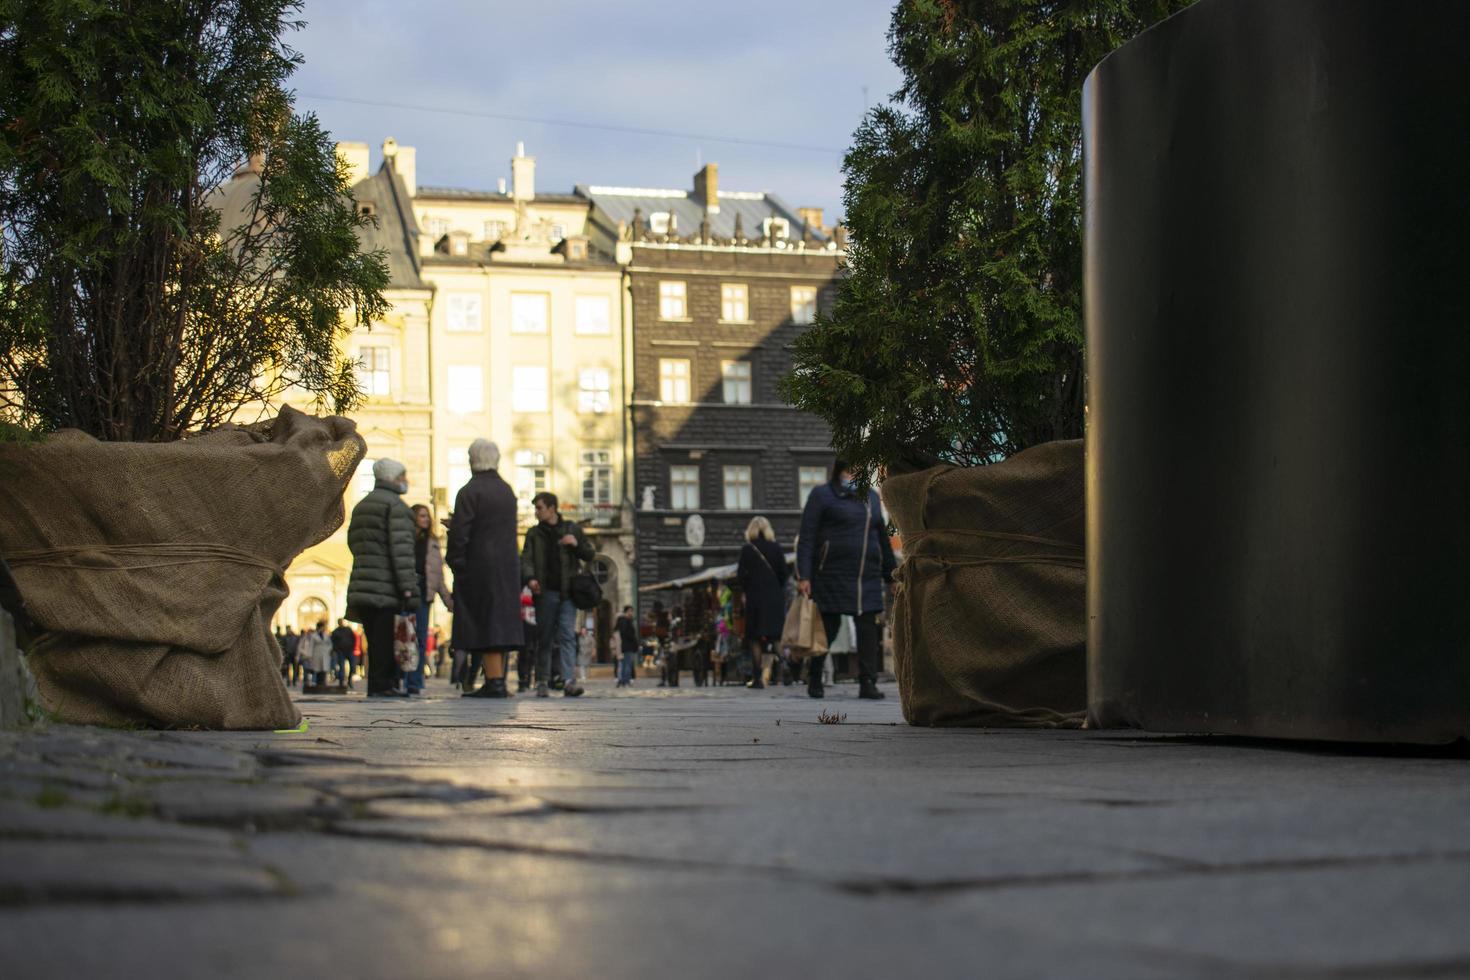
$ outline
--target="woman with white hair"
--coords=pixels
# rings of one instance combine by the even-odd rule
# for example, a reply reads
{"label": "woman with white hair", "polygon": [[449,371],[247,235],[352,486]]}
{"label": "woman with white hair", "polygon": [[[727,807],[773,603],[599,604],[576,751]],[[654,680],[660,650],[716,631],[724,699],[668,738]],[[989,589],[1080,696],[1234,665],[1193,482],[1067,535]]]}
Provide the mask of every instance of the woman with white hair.
{"label": "woman with white hair", "polygon": [[458,493],[450,522],[446,560],[455,575],[452,647],[481,655],[486,681],[481,688],[465,696],[493,698],[510,697],[506,684],[506,654],[523,646],[524,632],[521,610],[521,578],[517,536],[517,500],[514,492],[497,472],[500,454],[495,442],[477,438],[468,449],[472,477]]}
{"label": "woman with white hair", "polygon": [[754,516],[745,531],[746,542],[741,551],[736,574],[745,598],[744,612],[745,642],[751,657],[753,675],[747,686],[753,689],[764,688],[762,677],[765,656],[780,639],[786,614],[784,587],[789,574],[785,553],[777,541],[771,525],[765,516]]}
{"label": "woman with white hair", "polygon": [[347,591],[348,618],[363,624],[366,646],[368,696],[404,696],[397,688],[398,667],[394,655],[394,616],[400,611],[416,611],[421,598],[415,566],[414,518],[401,496],[409,489],[404,465],[396,460],[382,457],[373,465],[375,487],[353,509],[348,531],[348,544],[354,560]]}

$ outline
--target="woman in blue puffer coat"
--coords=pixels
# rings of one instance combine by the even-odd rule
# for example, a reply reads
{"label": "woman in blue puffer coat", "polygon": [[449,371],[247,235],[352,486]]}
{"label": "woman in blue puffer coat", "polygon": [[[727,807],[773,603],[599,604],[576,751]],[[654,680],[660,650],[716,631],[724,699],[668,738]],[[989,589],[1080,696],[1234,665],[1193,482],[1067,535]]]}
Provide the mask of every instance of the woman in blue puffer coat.
{"label": "woman in blue puffer coat", "polygon": [[[878,640],[877,614],[883,610],[885,583],[890,583],[896,566],[878,496],[871,488],[859,493],[855,472],[842,460],[835,461],[830,482],[812,490],[804,508],[797,546],[797,566],[801,592],[814,600],[822,616],[829,643],[838,634],[843,614],[853,616],[856,629],[860,698],[881,699],[885,695],[877,688]],[[814,657],[809,667],[808,694],[815,698],[823,697],[822,672],[824,657]]]}

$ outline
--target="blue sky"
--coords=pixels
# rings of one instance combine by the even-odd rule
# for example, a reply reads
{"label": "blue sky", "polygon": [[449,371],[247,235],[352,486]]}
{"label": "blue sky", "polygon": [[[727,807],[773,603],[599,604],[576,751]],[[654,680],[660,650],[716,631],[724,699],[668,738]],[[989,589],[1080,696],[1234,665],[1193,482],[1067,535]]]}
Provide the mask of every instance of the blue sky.
{"label": "blue sky", "polygon": [[[384,137],[417,147],[419,183],[490,189],[510,172],[508,162],[518,139],[537,160],[537,189],[568,192],[577,183],[688,188],[700,162],[717,161],[723,189],[775,192],[793,206],[823,206],[829,222],[841,212],[841,155],[868,104],[888,99],[901,81],[885,50],[892,0],[749,0],[736,4],[634,0],[511,3],[492,0],[308,0],[302,15],[309,25],[286,39],[307,59],[292,81],[299,109],[315,112],[336,139],[368,142],[376,169]],[[515,116],[694,134],[702,138],[654,136],[460,114]],[[815,148],[801,149],[720,142],[708,136]]]}

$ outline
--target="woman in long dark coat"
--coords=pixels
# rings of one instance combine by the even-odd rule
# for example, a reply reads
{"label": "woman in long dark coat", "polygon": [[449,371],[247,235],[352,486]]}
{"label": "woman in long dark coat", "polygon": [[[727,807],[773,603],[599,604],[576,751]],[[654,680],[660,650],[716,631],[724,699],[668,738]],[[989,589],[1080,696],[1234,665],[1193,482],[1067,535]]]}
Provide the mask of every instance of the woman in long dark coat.
{"label": "woman in long dark coat", "polygon": [[453,648],[481,654],[487,683],[468,696],[501,698],[510,696],[505,684],[506,652],[519,649],[524,641],[520,596],[522,587],[517,532],[517,501],[514,491],[498,474],[499,451],[495,443],[480,438],[469,446],[471,480],[458,492],[450,525],[446,560],[455,574],[454,593],[455,610],[452,638]]}
{"label": "woman in long dark coat", "polygon": [[[877,614],[883,611],[885,584],[891,582],[896,563],[887,533],[880,500],[871,488],[859,493],[855,472],[840,460],[835,462],[830,482],[812,489],[803,512],[797,550],[798,588],[813,599],[822,616],[829,643],[837,636],[843,615],[852,615],[856,629],[861,699],[881,699],[885,695],[877,688],[878,640]],[[811,658],[808,687],[811,697],[823,697],[821,675],[824,656]]]}
{"label": "woman in long dark coat", "polygon": [[784,551],[776,540],[770,522],[764,516],[756,516],[750,522],[745,533],[746,543],[742,548],[737,568],[737,577],[745,598],[745,642],[751,657],[754,675],[747,686],[753,689],[763,688],[762,674],[765,654],[771,652],[782,633],[786,611],[784,588],[789,572]]}

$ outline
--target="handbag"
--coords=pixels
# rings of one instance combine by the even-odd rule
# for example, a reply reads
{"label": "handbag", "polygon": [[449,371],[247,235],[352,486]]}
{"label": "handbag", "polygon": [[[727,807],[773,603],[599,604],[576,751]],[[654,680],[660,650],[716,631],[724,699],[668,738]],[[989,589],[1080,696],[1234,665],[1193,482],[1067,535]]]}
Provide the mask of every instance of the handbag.
{"label": "handbag", "polygon": [[418,666],[418,651],[416,627],[416,613],[396,613],[394,620],[394,657],[398,667],[405,672],[410,672]]}
{"label": "handbag", "polygon": [[788,649],[793,658],[825,655],[828,647],[825,628],[815,601],[808,597],[799,594],[788,610],[783,627],[781,642],[782,647]]}
{"label": "handbag", "polygon": [[602,602],[602,587],[590,570],[585,569],[578,572],[571,577],[569,584],[569,594],[574,606],[580,610],[593,610]]}

